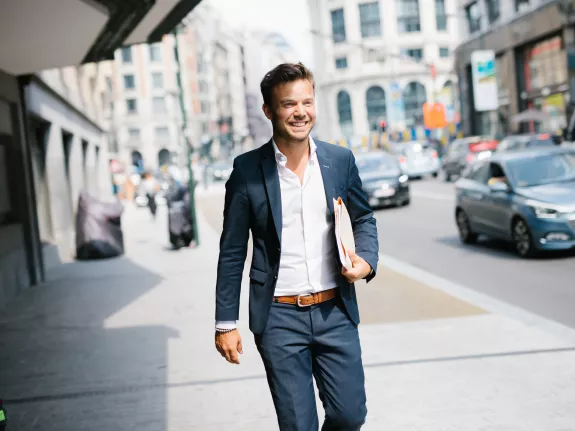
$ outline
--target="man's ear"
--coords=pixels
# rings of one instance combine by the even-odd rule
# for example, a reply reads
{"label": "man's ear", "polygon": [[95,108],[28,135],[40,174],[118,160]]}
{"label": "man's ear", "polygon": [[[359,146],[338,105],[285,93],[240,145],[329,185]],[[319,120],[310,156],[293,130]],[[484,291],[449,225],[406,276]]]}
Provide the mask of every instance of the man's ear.
{"label": "man's ear", "polygon": [[262,109],[267,119],[271,121],[273,117],[271,108],[267,105],[265,103],[262,105]]}

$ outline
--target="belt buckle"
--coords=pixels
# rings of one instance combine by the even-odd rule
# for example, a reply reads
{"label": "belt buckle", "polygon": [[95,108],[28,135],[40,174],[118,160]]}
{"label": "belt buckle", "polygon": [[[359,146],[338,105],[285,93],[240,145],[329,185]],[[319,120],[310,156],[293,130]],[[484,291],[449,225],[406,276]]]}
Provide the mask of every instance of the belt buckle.
{"label": "belt buckle", "polygon": [[314,304],[302,304],[300,300],[301,297],[306,297],[313,296],[313,295],[309,293],[307,294],[301,294],[297,296],[297,305],[300,307],[309,307]]}

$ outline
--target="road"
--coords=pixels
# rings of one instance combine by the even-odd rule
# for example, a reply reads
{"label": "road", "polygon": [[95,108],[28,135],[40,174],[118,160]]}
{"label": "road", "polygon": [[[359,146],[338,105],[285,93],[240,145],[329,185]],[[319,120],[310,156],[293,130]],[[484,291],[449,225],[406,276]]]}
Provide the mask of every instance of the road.
{"label": "road", "polygon": [[548,256],[532,260],[524,260],[515,256],[511,247],[499,241],[483,239],[475,246],[462,245],[459,240],[453,214],[454,206],[454,186],[440,180],[426,179],[412,182],[412,202],[409,207],[377,210],[376,215],[380,237],[381,252],[429,271],[437,275],[569,326],[575,327],[575,260],[574,253]]}

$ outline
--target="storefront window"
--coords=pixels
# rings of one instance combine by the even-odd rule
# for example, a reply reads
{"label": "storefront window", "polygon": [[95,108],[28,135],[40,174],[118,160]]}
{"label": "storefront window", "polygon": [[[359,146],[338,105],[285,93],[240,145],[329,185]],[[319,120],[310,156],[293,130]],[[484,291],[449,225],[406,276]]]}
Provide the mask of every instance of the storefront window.
{"label": "storefront window", "polygon": [[561,38],[557,36],[538,43],[527,49],[527,90],[532,90],[563,83],[567,81],[566,64],[565,52],[562,48]]}

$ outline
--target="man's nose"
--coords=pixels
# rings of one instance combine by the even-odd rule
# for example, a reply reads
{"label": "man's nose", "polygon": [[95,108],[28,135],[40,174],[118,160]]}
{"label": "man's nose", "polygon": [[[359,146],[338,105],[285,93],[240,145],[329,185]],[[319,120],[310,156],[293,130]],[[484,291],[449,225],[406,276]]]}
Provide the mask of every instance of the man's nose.
{"label": "man's nose", "polygon": [[302,117],[306,115],[306,112],[304,108],[303,104],[299,104],[298,103],[297,108],[295,115]]}

